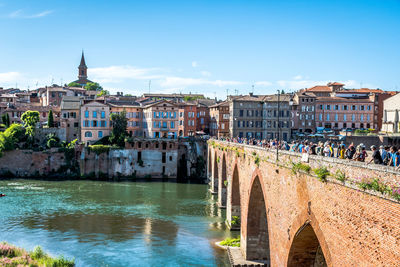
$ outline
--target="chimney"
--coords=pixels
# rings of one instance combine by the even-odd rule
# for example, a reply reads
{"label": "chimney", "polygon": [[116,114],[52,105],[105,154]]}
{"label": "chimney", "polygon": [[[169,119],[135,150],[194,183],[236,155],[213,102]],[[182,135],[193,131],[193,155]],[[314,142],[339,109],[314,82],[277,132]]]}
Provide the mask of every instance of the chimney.
{"label": "chimney", "polygon": [[250,91],[249,96],[251,96],[252,98],[253,94],[252,91],[251,93]]}

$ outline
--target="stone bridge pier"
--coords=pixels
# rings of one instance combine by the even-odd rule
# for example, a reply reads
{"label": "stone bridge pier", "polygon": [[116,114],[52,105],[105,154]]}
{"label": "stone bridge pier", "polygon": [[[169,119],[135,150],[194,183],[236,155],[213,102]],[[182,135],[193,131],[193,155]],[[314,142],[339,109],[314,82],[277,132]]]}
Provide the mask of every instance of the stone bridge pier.
{"label": "stone bridge pier", "polygon": [[[277,162],[274,152],[257,147],[219,141],[210,140],[208,151],[208,172],[210,179],[210,191],[217,194],[217,203],[220,208],[226,208],[227,222],[233,229],[240,229],[241,242],[240,249],[243,260],[253,260],[262,262],[270,266],[400,266],[400,203],[387,191],[383,194],[377,191],[360,189],[363,181],[374,179],[387,186],[399,186],[400,177],[391,167],[368,165],[361,163],[317,156],[302,157],[300,154],[282,151]],[[321,175],[321,170],[326,170],[325,176]]]}

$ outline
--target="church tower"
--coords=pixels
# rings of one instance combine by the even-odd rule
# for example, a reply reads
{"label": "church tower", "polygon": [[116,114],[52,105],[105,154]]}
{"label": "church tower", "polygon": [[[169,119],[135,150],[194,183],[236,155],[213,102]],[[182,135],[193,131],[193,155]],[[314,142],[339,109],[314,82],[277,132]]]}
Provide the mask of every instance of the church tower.
{"label": "church tower", "polygon": [[75,82],[81,85],[81,86],[85,86],[88,82],[93,82],[87,79],[87,69],[88,69],[85,62],[84,52],[82,50],[82,54],[80,64],[78,67],[78,80],[74,81]]}
{"label": "church tower", "polygon": [[81,80],[86,80],[87,78],[87,67],[86,65],[84,56],[84,52],[82,50],[82,54],[80,64],[78,68],[79,72],[78,75],[78,79]]}

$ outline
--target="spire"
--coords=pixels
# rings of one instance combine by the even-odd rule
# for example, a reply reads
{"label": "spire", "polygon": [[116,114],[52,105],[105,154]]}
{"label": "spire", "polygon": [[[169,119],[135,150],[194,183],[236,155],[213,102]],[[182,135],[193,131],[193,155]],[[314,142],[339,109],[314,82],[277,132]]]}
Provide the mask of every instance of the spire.
{"label": "spire", "polygon": [[84,56],[84,52],[82,49],[82,54],[80,64],[80,68],[82,66],[86,67],[86,65]]}

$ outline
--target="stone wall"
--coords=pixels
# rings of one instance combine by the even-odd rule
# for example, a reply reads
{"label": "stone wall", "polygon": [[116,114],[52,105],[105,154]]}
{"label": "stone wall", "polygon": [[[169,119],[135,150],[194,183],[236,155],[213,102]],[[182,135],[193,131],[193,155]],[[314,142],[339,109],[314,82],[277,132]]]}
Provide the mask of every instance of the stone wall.
{"label": "stone wall", "polygon": [[[210,141],[209,156],[212,179],[221,179],[223,162],[225,157],[228,184],[227,207],[227,215],[240,212],[241,222],[241,251],[247,259],[264,259],[272,266],[309,266],[317,262],[326,262],[327,266],[397,266],[400,261],[400,203],[389,196],[370,191],[364,191],[358,188],[355,183],[361,177],[377,178],[389,185],[399,185],[400,175],[393,168],[331,158],[312,156],[308,158],[296,153],[281,152],[277,162],[275,152],[256,147],[216,141]],[[333,175],[338,169],[347,175],[348,179],[344,184],[331,176],[324,182],[319,180],[311,169],[310,173],[301,171],[293,172],[292,164],[302,161],[313,169],[325,166]],[[240,209],[236,208],[240,201]],[[269,247],[268,251],[263,250]]]}
{"label": "stone wall", "polygon": [[16,150],[12,151],[4,152],[2,157],[0,157],[0,175],[4,174],[16,177],[31,177],[47,175],[53,172],[58,171],[61,167],[65,165],[65,157],[64,153],[58,152],[58,149],[51,149],[51,150],[40,152],[35,152],[31,150]]}

